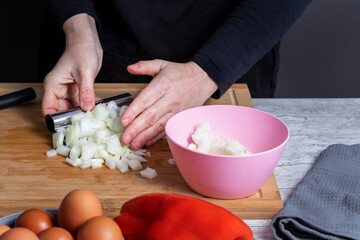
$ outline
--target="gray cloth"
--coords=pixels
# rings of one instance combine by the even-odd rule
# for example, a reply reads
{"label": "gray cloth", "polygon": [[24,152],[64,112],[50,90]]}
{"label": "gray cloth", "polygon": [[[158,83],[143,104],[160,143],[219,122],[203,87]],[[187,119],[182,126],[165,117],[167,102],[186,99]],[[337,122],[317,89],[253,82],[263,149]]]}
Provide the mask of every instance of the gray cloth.
{"label": "gray cloth", "polygon": [[313,166],[296,188],[288,200],[284,208],[272,221],[271,226],[276,239],[360,239],[360,144],[354,145],[331,145],[320,154]]}

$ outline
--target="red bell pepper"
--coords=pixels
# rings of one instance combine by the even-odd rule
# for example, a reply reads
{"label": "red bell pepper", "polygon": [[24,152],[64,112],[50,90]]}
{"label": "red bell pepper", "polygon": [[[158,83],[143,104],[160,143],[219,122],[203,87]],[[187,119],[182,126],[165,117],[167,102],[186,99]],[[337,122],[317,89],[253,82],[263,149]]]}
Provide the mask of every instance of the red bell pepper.
{"label": "red bell pepper", "polygon": [[121,209],[120,215],[114,219],[120,227],[126,240],[253,240],[253,235],[251,230],[240,218],[223,208],[198,198],[176,194],[151,193],[139,196],[125,203]]}

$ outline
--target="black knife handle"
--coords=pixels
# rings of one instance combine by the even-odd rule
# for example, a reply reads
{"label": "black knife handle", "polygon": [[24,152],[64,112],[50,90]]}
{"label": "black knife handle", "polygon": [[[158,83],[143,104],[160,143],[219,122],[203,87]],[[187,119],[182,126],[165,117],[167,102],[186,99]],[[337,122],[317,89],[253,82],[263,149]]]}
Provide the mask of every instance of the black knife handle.
{"label": "black knife handle", "polygon": [[36,93],[33,88],[27,88],[22,90],[21,90],[4,95],[0,96],[0,109],[8,108],[9,107],[22,103],[36,99]]}

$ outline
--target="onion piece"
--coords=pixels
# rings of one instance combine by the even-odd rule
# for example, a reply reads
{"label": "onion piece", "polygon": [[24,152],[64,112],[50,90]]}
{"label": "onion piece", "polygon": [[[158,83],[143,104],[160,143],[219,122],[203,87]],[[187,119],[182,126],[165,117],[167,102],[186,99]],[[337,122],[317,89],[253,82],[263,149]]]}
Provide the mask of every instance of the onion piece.
{"label": "onion piece", "polygon": [[148,162],[148,160],[141,156],[136,154],[132,151],[127,155],[127,158],[131,159],[135,159],[141,162]]}
{"label": "onion piece", "polygon": [[131,159],[130,161],[129,159],[128,166],[134,171],[142,169],[142,166],[139,160],[135,159]]}
{"label": "onion piece", "polygon": [[194,143],[190,143],[188,147],[188,148],[192,150],[196,150],[197,148],[197,147]]}
{"label": "onion piece", "polygon": [[60,132],[64,134],[65,136],[66,132],[66,128],[62,126],[63,127],[58,128],[56,131],[56,132]]}
{"label": "onion piece", "polygon": [[113,158],[106,158],[105,163],[106,166],[110,169],[115,169],[116,167],[116,160]]}
{"label": "onion piece", "polygon": [[79,166],[82,162],[79,158],[75,157],[77,158],[73,158],[69,157],[71,158],[66,158],[66,162],[67,162],[73,166],[75,167]]}
{"label": "onion piece", "polygon": [[49,157],[56,156],[57,154],[57,153],[56,149],[52,149],[46,152],[46,156]]}
{"label": "onion piece", "polygon": [[67,157],[68,156],[71,149],[69,147],[62,145],[58,145],[56,149],[56,152],[60,155]]}
{"label": "onion piece", "polygon": [[101,121],[105,119],[109,116],[109,111],[107,109],[106,104],[104,104],[100,103],[102,104],[97,104],[94,109],[92,113],[93,113],[94,118],[99,121]]}
{"label": "onion piece", "polygon": [[90,168],[92,165],[90,161],[83,161],[79,164],[79,168],[83,169]]}
{"label": "onion piece", "polygon": [[79,146],[75,146],[71,148],[70,154],[70,158],[79,158],[81,155],[81,148]]}
{"label": "onion piece", "polygon": [[116,167],[119,171],[123,173],[128,171],[129,169],[128,161],[126,158],[122,159],[118,161],[117,160]]}
{"label": "onion piece", "polygon": [[106,148],[106,150],[110,153],[114,154],[115,155],[122,155],[123,153],[123,149],[121,145],[120,141],[117,135],[113,135],[109,137],[105,140]]}
{"label": "onion piece", "polygon": [[169,158],[168,161],[169,164],[172,165],[176,165],[176,163],[174,159],[173,158]]}
{"label": "onion piece", "polygon": [[59,145],[63,145],[64,141],[64,134],[61,132],[57,132],[53,134],[52,137],[53,147],[55,150],[58,146]]}
{"label": "onion piece", "polygon": [[82,145],[82,149],[81,151],[82,153],[80,159],[84,161],[85,160],[90,161],[90,159],[94,158],[95,154],[97,150],[97,145],[94,143],[86,143]]}
{"label": "onion piece", "polygon": [[197,149],[197,151],[205,153],[208,153],[210,149],[210,140],[208,139],[202,139],[199,143]]}
{"label": "onion piece", "polygon": [[93,169],[97,168],[101,168],[103,163],[104,163],[104,160],[99,158],[95,159],[92,159],[90,160],[91,166]]}
{"label": "onion piece", "polygon": [[145,178],[150,180],[155,178],[156,176],[157,178],[157,174],[156,170],[148,167],[145,170],[141,171],[140,170],[140,175]]}
{"label": "onion piece", "polygon": [[122,125],[120,121],[120,117],[118,117],[114,120],[113,125],[113,131],[117,133],[122,133],[124,131],[125,127],[123,126]]}

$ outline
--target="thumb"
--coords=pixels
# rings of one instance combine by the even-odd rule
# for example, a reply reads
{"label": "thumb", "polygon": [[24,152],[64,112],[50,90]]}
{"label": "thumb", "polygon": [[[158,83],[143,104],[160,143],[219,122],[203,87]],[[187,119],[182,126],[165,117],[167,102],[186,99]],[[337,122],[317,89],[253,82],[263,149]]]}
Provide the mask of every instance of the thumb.
{"label": "thumb", "polygon": [[127,69],[131,74],[138,75],[149,75],[154,77],[156,75],[166,66],[167,62],[168,61],[161,60],[155,59],[157,60],[141,61],[140,61],[134,64],[128,66]]}
{"label": "thumb", "polygon": [[79,97],[81,109],[84,111],[92,110],[93,109],[95,105],[95,101],[94,84],[94,77],[87,75],[81,75],[79,83],[78,81],[79,93]]}

